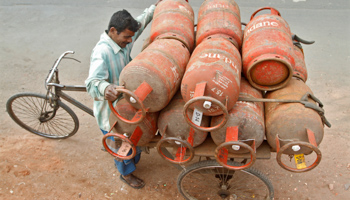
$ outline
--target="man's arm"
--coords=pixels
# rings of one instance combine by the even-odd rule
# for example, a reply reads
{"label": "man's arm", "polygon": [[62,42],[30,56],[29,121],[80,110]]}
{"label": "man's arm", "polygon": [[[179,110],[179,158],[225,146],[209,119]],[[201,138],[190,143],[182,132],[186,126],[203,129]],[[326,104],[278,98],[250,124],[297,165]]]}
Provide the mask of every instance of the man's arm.
{"label": "man's arm", "polygon": [[136,17],[136,19],[140,24],[141,25],[139,29],[135,34],[133,37],[133,40],[136,40],[141,34],[148,24],[149,23],[150,23],[153,18],[153,14],[156,7],[162,0],[158,0],[155,4],[150,6],[150,7],[145,9],[143,13],[143,14],[139,15],[141,16]]}
{"label": "man's arm", "polygon": [[95,49],[94,50],[92,54],[90,64],[89,75],[85,82],[86,87],[87,91],[94,100],[105,100],[105,91],[107,87],[111,85],[111,83],[109,83],[109,77],[108,66],[106,62],[107,59],[104,56],[101,50]]}

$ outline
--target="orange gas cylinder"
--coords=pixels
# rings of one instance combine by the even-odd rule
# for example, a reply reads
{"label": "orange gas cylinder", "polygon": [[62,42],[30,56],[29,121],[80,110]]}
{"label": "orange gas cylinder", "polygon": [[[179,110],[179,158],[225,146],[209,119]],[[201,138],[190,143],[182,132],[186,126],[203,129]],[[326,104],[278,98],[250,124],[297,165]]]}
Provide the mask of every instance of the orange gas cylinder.
{"label": "orange gas cylinder", "polygon": [[313,41],[309,41],[302,39],[295,34],[292,35],[293,43],[293,49],[295,62],[295,66],[293,68],[294,71],[293,76],[297,77],[301,79],[305,82],[307,81],[307,70],[305,62],[304,52],[301,43],[306,44],[312,44],[315,42]]}
{"label": "orange gas cylinder", "polygon": [[295,65],[293,68],[293,76],[297,77],[306,82],[307,78],[307,70],[304,58],[304,55],[303,50],[301,46],[293,45],[294,57],[295,61]]}
{"label": "orange gas cylinder", "polygon": [[[245,76],[252,86],[260,90],[264,90],[269,91],[278,89],[286,86],[293,74],[293,66],[295,65],[293,55],[293,48],[292,37],[289,26],[276,9],[269,7],[265,7],[258,10],[251,16],[251,20],[247,25],[244,32],[244,36],[242,48],[243,72]],[[271,14],[266,14],[255,16],[259,11],[269,9]]]}
{"label": "orange gas cylinder", "polygon": [[[169,104],[160,112],[158,120],[158,124],[159,132],[162,136],[162,139],[158,143],[157,148],[160,155],[167,160],[173,163],[184,163],[190,161],[193,157],[194,153],[192,147],[196,147],[204,142],[207,136],[208,132],[196,130],[193,130],[186,121],[183,114],[183,108],[185,104],[184,100],[182,98],[180,90],[173,98]],[[161,147],[164,145],[172,144],[177,147],[178,151],[185,147],[187,152],[190,154],[189,158],[185,158],[185,150],[182,156],[181,153],[174,156],[174,159],[168,157],[162,152]],[[200,124],[205,127],[209,126],[210,121],[210,117],[204,115],[201,120]],[[189,116],[192,116],[193,111],[189,109],[187,111]]]}
{"label": "orange gas cylinder", "polygon": [[[233,108],[239,96],[239,92],[241,73],[241,58],[238,50],[231,42],[223,38],[213,38],[209,37],[199,45],[198,45],[192,54],[189,62],[187,66],[186,71],[181,84],[181,94],[186,103],[184,109],[184,113],[187,108],[196,109],[204,115],[213,116],[223,114],[227,115],[227,111]],[[187,116],[186,118],[189,123],[190,121]],[[194,126],[195,128],[199,128],[198,126]]]}
{"label": "orange gas cylinder", "polygon": [[158,38],[169,38],[176,39],[180,41],[186,45],[191,53],[194,48],[194,13],[192,8],[188,2],[184,0],[162,0],[157,6],[154,12],[152,25],[151,27],[150,42],[152,42]]}
{"label": "orange gas cylinder", "polygon": [[210,36],[212,37],[222,37],[228,39],[240,50],[242,43],[242,33],[241,26],[240,11],[238,6],[236,2],[232,0],[207,0],[202,3],[199,9],[198,17],[198,21],[196,35],[196,44],[197,46],[206,38]]}
{"label": "orange gas cylinder", "polygon": [[[318,99],[314,97],[312,92],[308,86],[301,80],[299,78],[293,77],[287,86],[281,89],[271,92],[267,92],[266,99],[289,100],[299,100],[303,103],[265,103],[266,131],[266,137],[268,142],[273,149],[277,151],[277,161],[285,169],[295,172],[302,172],[310,170],[319,164],[321,157],[321,153],[318,147],[323,138],[324,132],[324,121],[319,112],[322,111],[322,104]],[[292,155],[301,154],[310,154],[313,152],[317,153],[317,157],[314,163],[308,167],[297,169],[289,167],[282,162],[281,159],[282,154]]]}
{"label": "orange gas cylinder", "polygon": [[[216,145],[218,145],[215,153],[217,161],[225,167],[236,170],[250,167],[254,162],[256,157],[255,153],[257,148],[262,144],[265,134],[264,111],[263,102],[257,102],[237,101],[234,107],[229,112],[227,123],[220,129],[211,132],[211,137]],[[249,98],[262,98],[262,92],[254,88],[242,76],[240,88],[240,97]],[[240,154],[250,152],[251,158],[250,162],[242,166],[231,166],[227,164],[228,153]],[[222,116],[214,116],[211,121],[211,126],[215,126],[222,120]]]}
{"label": "orange gas cylinder", "polygon": [[[159,112],[153,113],[147,113],[143,121],[137,124],[133,125],[126,123],[119,119],[112,113],[109,118],[111,129],[109,133],[105,135],[103,139],[103,143],[107,151],[114,156],[123,160],[130,159],[135,156],[136,152],[136,146],[141,146],[149,143],[154,137],[158,129],[157,125],[157,121]],[[135,115],[136,109],[128,103],[125,99],[120,99],[116,104],[114,108],[123,118],[127,119],[131,119]],[[122,155],[120,151],[112,150],[113,149],[121,149],[118,143],[122,145],[124,143],[128,143],[125,145],[129,145],[133,152],[129,155]],[[119,142],[122,141],[123,143]]]}
{"label": "orange gas cylinder", "polygon": [[[119,80],[120,86],[124,86],[124,89],[115,89],[119,92],[124,93],[124,96],[129,103],[140,110],[142,117],[134,120],[123,120],[126,122],[133,124],[139,123],[144,117],[146,112],[157,112],[164,108],[170,101],[178,89],[190,56],[188,49],[183,44],[177,40],[171,39],[158,39],[153,42],[130,62],[122,71]],[[113,108],[112,112],[121,119],[123,119]]]}

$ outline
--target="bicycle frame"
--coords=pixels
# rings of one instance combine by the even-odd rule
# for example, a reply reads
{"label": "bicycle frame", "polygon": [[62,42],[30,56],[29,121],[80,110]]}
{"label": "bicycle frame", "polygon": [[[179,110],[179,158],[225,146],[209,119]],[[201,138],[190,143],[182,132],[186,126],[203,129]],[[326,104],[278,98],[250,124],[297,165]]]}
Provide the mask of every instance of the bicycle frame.
{"label": "bicycle frame", "polygon": [[[45,82],[45,86],[47,90],[49,95],[48,97],[50,101],[53,100],[53,101],[57,100],[61,98],[67,101],[90,115],[93,116],[93,110],[78,101],[62,91],[71,91],[86,92],[86,87],[82,85],[64,85],[60,84],[58,73],[58,66],[62,59],[66,58],[68,57],[64,57],[68,54],[74,54],[74,51],[66,51],[57,59],[48,76]],[[51,88],[54,88],[54,93],[50,93]],[[79,62],[81,62],[73,58],[68,58],[75,60]]]}

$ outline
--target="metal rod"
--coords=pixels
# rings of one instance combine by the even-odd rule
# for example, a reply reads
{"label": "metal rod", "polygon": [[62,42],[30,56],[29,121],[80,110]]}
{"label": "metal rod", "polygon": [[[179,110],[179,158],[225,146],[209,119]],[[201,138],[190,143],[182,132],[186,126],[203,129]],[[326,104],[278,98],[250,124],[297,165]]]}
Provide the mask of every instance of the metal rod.
{"label": "metal rod", "polygon": [[63,98],[63,99],[67,101],[84,111],[92,116],[94,116],[93,114],[93,110],[79,102],[73,98],[61,91],[57,91],[58,96]]}
{"label": "metal rod", "polygon": [[46,81],[46,85],[50,82],[53,76],[53,75],[57,68],[59,64],[63,57],[67,54],[74,54],[74,51],[67,51],[63,53],[56,62],[51,71]]}

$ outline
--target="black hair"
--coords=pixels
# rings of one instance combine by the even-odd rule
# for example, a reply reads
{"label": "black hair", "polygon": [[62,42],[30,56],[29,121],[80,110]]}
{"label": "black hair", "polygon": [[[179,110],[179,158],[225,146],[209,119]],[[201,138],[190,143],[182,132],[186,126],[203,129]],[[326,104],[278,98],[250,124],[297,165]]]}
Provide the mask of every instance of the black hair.
{"label": "black hair", "polygon": [[112,26],[113,27],[117,30],[118,34],[119,34],[126,29],[127,29],[134,32],[138,31],[139,27],[140,29],[140,24],[135,20],[127,10],[124,9],[120,11],[114,13],[111,18],[108,27],[108,32]]}

